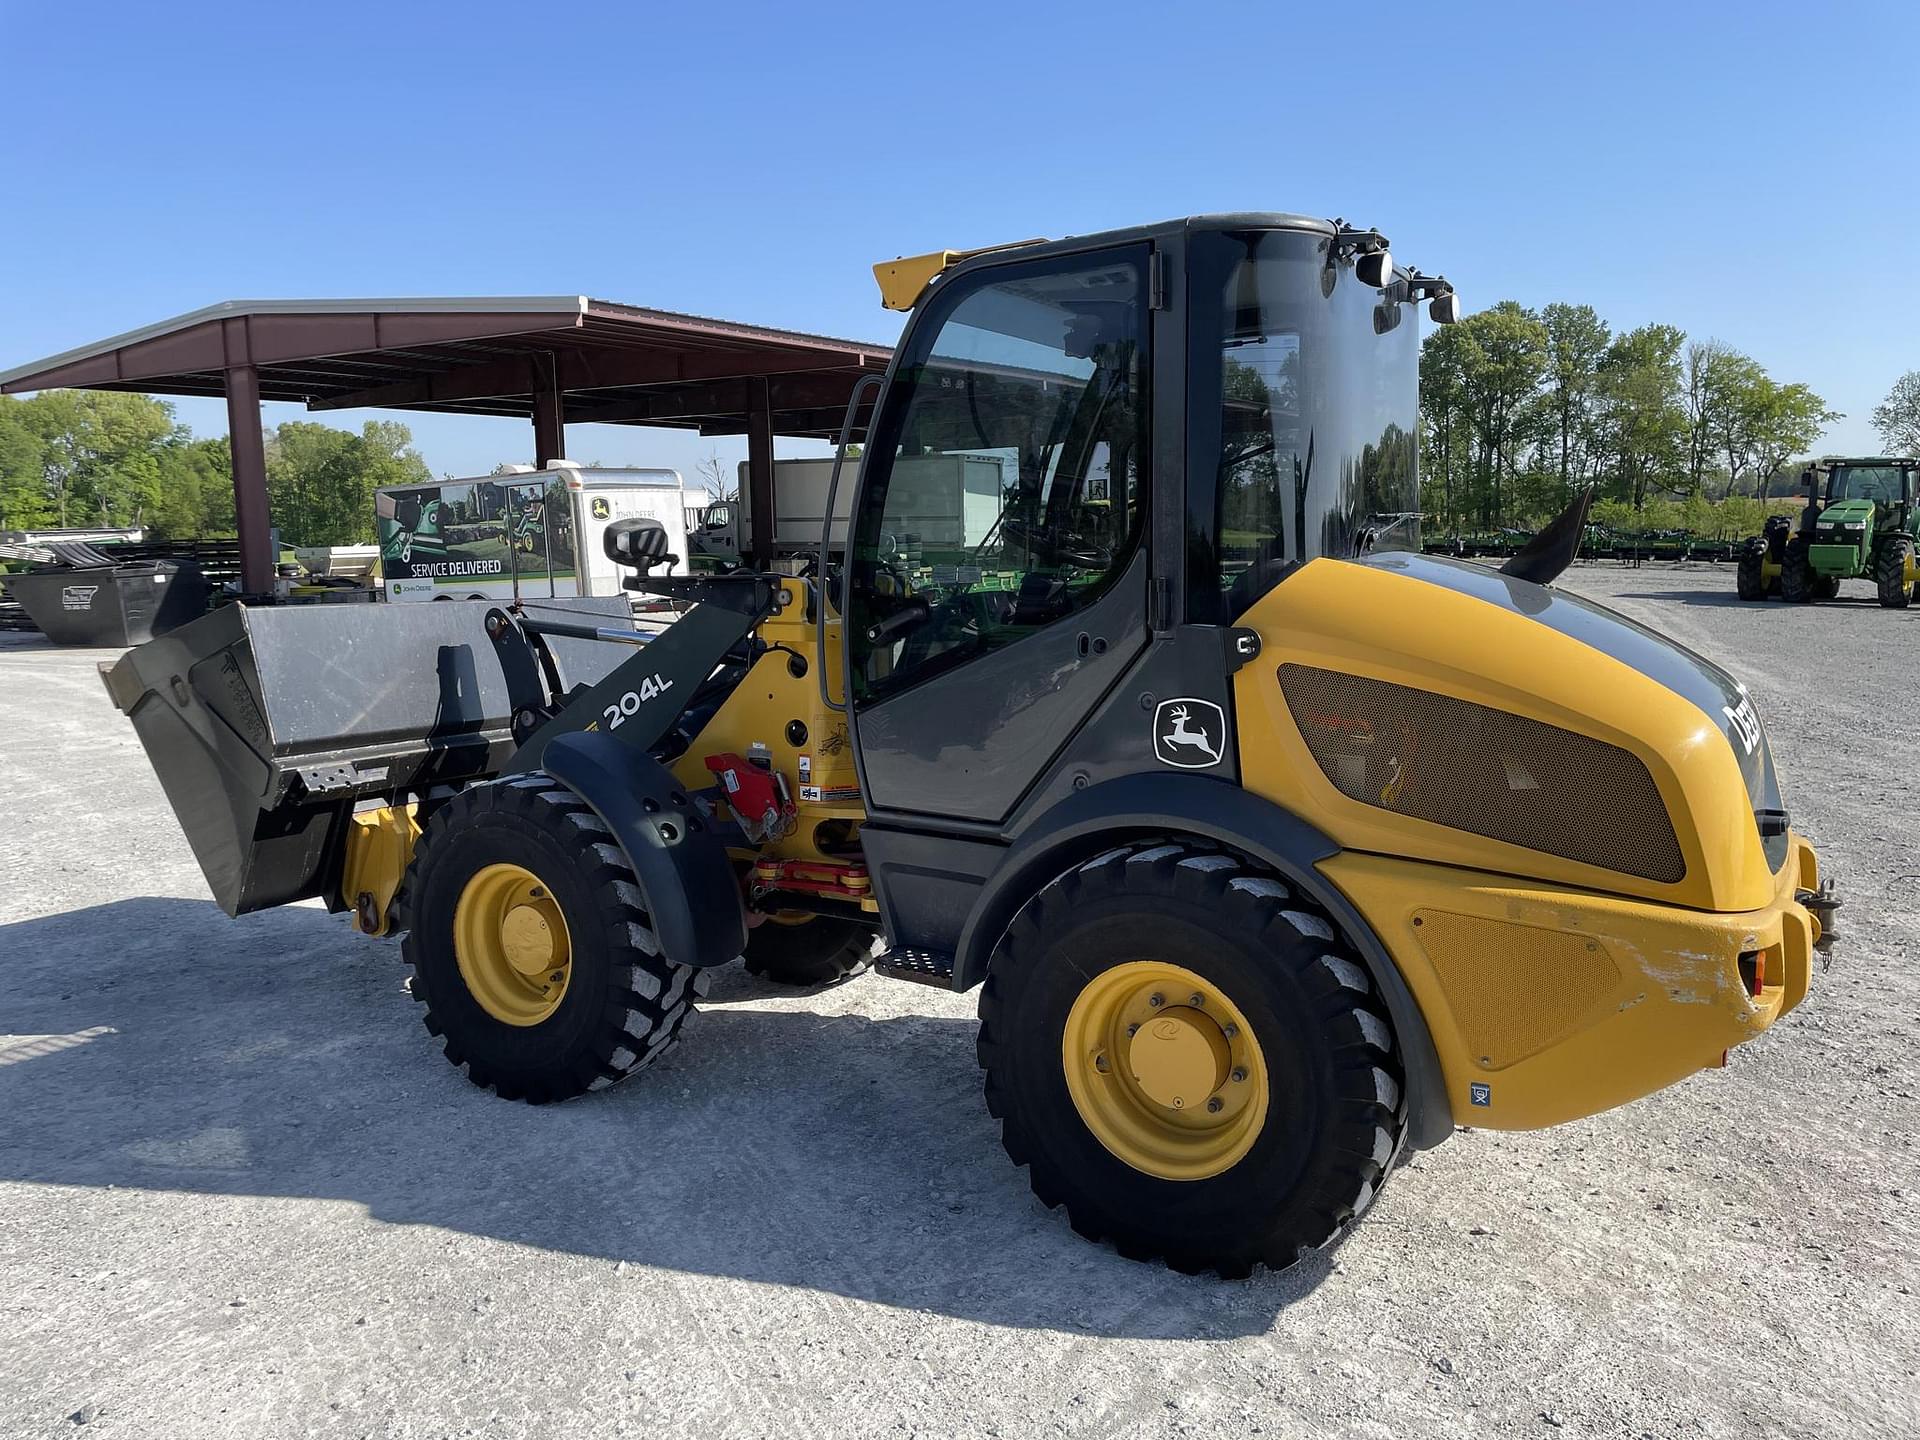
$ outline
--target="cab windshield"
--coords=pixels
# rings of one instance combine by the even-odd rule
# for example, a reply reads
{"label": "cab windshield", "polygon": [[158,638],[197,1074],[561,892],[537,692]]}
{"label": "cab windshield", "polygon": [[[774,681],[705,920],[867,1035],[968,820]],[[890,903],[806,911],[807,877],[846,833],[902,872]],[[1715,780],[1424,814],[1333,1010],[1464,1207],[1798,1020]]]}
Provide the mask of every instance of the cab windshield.
{"label": "cab windshield", "polygon": [[1419,342],[1416,308],[1357,281],[1350,262],[1330,259],[1331,236],[1318,232],[1283,230],[1215,234],[1196,247],[1194,302],[1197,326],[1216,326],[1211,344],[1197,334],[1193,348],[1197,405],[1208,404],[1212,415],[1196,414],[1194,429],[1208,453],[1190,456],[1190,483],[1212,472],[1212,538],[1200,531],[1201,516],[1188,515],[1201,545],[1190,545],[1191,601],[1197,619],[1233,622],[1299,562],[1321,556],[1350,557],[1377,549],[1418,550],[1421,540],[1416,456]]}
{"label": "cab windshield", "polygon": [[1890,466],[1843,466],[1833,469],[1829,490],[1829,503],[1845,500],[1869,500],[1882,505],[1897,505],[1905,498],[1905,472],[1902,467]]}

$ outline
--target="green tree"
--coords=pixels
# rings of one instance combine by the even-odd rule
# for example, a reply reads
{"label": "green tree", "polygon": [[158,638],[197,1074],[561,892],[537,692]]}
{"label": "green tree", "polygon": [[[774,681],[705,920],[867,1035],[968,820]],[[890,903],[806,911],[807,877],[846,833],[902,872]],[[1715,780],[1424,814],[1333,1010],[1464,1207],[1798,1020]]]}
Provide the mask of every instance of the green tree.
{"label": "green tree", "polygon": [[[1765,375],[1756,362],[1721,342],[1710,340],[1688,343],[1685,354],[1684,405],[1687,417],[1687,494],[1703,493],[1708,466],[1725,445],[1729,431],[1738,429],[1737,415],[1757,380]],[[1730,473],[1727,485],[1734,484]]]}
{"label": "green tree", "polygon": [[278,426],[267,439],[267,476],[271,509],[284,542],[308,545],[352,544],[370,540],[373,533],[373,491],[380,486],[430,483],[432,477],[424,461],[411,447],[411,433],[405,425],[388,421],[366,421],[359,435],[312,422],[291,420]]}
{"label": "green tree", "polygon": [[1722,442],[1727,464],[1729,494],[1737,493],[1750,477],[1756,496],[1764,496],[1767,484],[1789,457],[1810,449],[1824,427],[1841,417],[1804,383],[1778,384],[1757,366],[1729,403]]}
{"label": "green tree", "polygon": [[1645,508],[1649,490],[1663,478],[1680,474],[1684,464],[1688,420],[1682,401],[1682,349],[1686,336],[1676,327],[1651,323],[1617,337],[1610,345],[1598,372],[1606,438],[1614,465],[1613,494],[1628,501],[1637,513]]}
{"label": "green tree", "polygon": [[231,475],[230,443],[223,437],[196,441],[181,435],[169,439],[157,452],[159,471],[157,496],[151,519],[151,528],[156,535],[167,538],[196,538],[233,534],[236,530]]}
{"label": "green tree", "polygon": [[161,443],[180,432],[171,405],[140,394],[57,390],[42,392],[22,405],[25,422],[41,438],[41,470],[46,502],[57,525],[139,526],[145,523],[158,496],[159,467],[156,452]]}
{"label": "green tree", "polygon": [[1907,457],[1920,456],[1920,369],[1904,373],[1896,382],[1883,402],[1871,412],[1871,418],[1889,454]]}
{"label": "green tree", "polygon": [[1563,495],[1571,491],[1576,473],[1575,456],[1576,448],[1591,429],[1590,407],[1598,386],[1599,367],[1610,342],[1610,328],[1591,306],[1553,303],[1540,312],[1548,347],[1547,381],[1548,398],[1557,433],[1559,457],[1559,474]]}
{"label": "green tree", "polygon": [[46,525],[52,513],[47,503],[43,462],[44,440],[25,415],[25,403],[12,396],[0,395],[0,530],[36,528]]}
{"label": "green tree", "polygon": [[1548,365],[1547,329],[1535,313],[1508,299],[1464,319],[1457,324],[1462,331],[1462,384],[1464,408],[1478,445],[1477,507],[1481,524],[1503,524],[1502,478],[1513,473],[1515,453],[1539,422],[1538,390]]}
{"label": "green tree", "polygon": [[1457,478],[1464,478],[1463,458],[1470,429],[1464,411],[1464,352],[1467,333],[1458,324],[1439,327],[1423,341],[1420,365],[1420,410],[1422,426],[1422,507],[1439,515],[1441,534],[1455,534]]}

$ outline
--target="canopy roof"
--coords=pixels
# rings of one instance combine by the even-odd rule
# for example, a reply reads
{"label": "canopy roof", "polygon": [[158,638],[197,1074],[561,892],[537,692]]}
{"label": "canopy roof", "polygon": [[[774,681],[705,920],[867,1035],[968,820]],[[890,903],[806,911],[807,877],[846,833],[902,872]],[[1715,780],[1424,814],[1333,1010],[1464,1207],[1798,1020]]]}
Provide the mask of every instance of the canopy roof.
{"label": "canopy roof", "polygon": [[259,399],[303,403],[313,410],[367,407],[525,417],[558,400],[561,422],[678,426],[715,434],[745,431],[759,381],[765,380],[774,434],[828,436],[836,434],[849,393],[862,374],[884,370],[891,347],[569,296],[531,297],[227,301],[0,373],[0,393],[67,387],[192,396],[226,395],[229,370],[246,365],[257,375]]}

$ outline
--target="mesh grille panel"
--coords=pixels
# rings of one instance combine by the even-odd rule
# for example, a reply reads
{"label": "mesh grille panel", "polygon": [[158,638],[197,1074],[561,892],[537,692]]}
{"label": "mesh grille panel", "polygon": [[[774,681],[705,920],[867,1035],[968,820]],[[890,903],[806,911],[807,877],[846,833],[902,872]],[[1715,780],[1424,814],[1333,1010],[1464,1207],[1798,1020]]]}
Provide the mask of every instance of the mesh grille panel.
{"label": "mesh grille panel", "polygon": [[1468,1045],[1489,1068],[1500,1068],[1540,1051],[1577,1030],[1613,998],[1619,986],[1619,971],[1598,941],[1575,934],[1444,912],[1420,911],[1419,936]]}
{"label": "mesh grille panel", "polygon": [[1284,698],[1317,764],[1341,793],[1365,804],[1510,844],[1655,881],[1678,882],[1686,868],[1670,819],[1645,764],[1627,751],[1592,737],[1490,707],[1405,686],[1289,662],[1278,668]]}

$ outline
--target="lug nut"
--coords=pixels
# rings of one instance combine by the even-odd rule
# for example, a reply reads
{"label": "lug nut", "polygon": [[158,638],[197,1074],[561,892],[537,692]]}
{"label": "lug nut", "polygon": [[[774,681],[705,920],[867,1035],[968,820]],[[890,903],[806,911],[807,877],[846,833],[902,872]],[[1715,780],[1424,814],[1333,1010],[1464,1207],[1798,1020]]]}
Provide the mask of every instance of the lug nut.
{"label": "lug nut", "polygon": [[1223,1027],[1223,1033],[1225,1037],[1230,1040],[1236,1038],[1239,1032],[1237,1025],[1230,1022]]}
{"label": "lug nut", "polygon": [[1204,997],[1200,994],[1196,992],[1189,997],[1189,1006],[1196,1008],[1200,1008],[1204,1006]]}
{"label": "lug nut", "polygon": [[1101,1073],[1107,1073],[1109,1070],[1109,1063],[1106,1056],[1103,1052],[1096,1055],[1094,1062],[1096,1070]]}
{"label": "lug nut", "polygon": [[540,887],[533,887],[530,892],[530,898],[537,899],[545,898],[545,891]]}
{"label": "lug nut", "polygon": [[1231,1072],[1230,1079],[1235,1082],[1244,1082],[1247,1077],[1247,1070],[1243,1067],[1235,1067]]}
{"label": "lug nut", "polygon": [[1138,1022],[1134,1023],[1129,1023],[1127,1027],[1127,1035],[1130,1037],[1134,1036],[1140,1028]]}
{"label": "lug nut", "polygon": [[1209,1098],[1206,1108],[1211,1113],[1217,1113],[1223,1109],[1223,1102],[1218,1096]]}
{"label": "lug nut", "polygon": [[1148,1002],[1151,1008],[1160,1008],[1166,1003],[1163,995],[1157,992],[1150,995]]}

